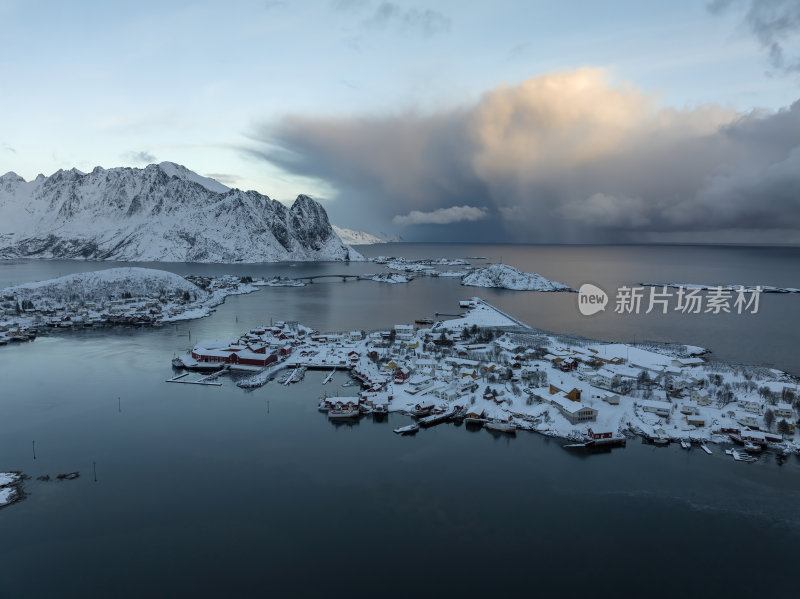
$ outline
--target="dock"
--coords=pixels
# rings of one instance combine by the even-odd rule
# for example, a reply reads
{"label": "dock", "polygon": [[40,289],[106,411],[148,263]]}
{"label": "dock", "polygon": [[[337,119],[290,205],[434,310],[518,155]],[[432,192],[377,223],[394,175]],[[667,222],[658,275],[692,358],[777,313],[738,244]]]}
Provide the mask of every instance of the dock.
{"label": "dock", "polygon": [[435,414],[422,418],[418,420],[418,424],[423,427],[428,427],[436,425],[446,421],[453,417],[456,411],[452,408],[441,414]]}
{"label": "dock", "polygon": [[336,371],[336,370],[335,366],[334,368],[330,373],[325,379],[322,384],[325,385],[329,383],[332,379]]}
{"label": "dock", "polygon": [[226,366],[219,370],[195,380],[186,380],[186,377],[191,373],[183,373],[166,380],[165,382],[172,383],[190,384],[212,386],[222,386],[222,383],[214,382],[216,378],[217,378],[230,369]]}

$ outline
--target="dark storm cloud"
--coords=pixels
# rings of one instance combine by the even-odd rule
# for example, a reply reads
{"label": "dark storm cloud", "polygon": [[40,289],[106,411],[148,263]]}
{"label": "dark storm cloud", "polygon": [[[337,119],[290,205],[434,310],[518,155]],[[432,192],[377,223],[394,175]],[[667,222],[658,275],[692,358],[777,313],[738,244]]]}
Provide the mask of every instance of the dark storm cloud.
{"label": "dark storm cloud", "polygon": [[433,114],[410,113],[385,117],[315,118],[293,116],[260,128],[253,136],[260,144],[249,151],[294,173],[325,179],[341,191],[336,210],[353,215],[372,214],[378,227],[390,221],[410,227],[427,222],[461,222],[455,228],[466,227],[459,214],[484,215],[468,227],[501,240],[532,241],[580,241],[635,240],[649,233],[755,230],[800,229],[800,102],[778,112],[738,114],[713,105],[687,110],[657,109],[651,99],[632,88],[610,86],[601,70],[583,69],[533,78],[515,86],[503,86],[484,94],[475,104]]}
{"label": "dark storm cloud", "polygon": [[[707,6],[712,13],[717,14],[735,10],[742,11],[745,25],[768,53],[770,64],[776,69],[787,72],[800,72],[800,53],[797,49],[800,38],[800,1],[796,0],[715,0]],[[792,43],[794,50],[788,54],[786,49]]]}
{"label": "dark storm cloud", "polygon": [[157,158],[151,153],[147,151],[130,151],[125,153],[122,157],[127,160],[134,162],[146,164],[151,164],[156,162]]}

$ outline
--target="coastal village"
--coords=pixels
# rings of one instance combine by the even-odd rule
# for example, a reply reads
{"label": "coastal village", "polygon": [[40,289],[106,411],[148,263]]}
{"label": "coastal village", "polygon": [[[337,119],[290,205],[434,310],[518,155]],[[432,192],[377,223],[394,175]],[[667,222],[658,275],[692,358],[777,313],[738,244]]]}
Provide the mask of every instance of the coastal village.
{"label": "coastal village", "polygon": [[[4,288],[0,294],[0,345],[33,340],[42,332],[63,329],[88,328],[111,325],[140,326],[158,326],[166,323],[208,316],[227,296],[254,292],[263,287],[304,287],[319,279],[363,280],[392,284],[404,284],[419,276],[460,278],[463,285],[556,291],[570,290],[566,285],[550,281],[535,273],[524,273],[507,265],[496,264],[481,268],[473,268],[468,260],[460,259],[408,260],[381,256],[371,260],[387,268],[390,272],[354,274],[327,274],[294,278],[279,276],[268,278],[226,275],[216,277],[193,275],[182,276],[166,271],[146,268],[126,267],[72,274],[54,279]],[[440,269],[453,266],[463,267],[458,271]]]}
{"label": "coastal village", "polygon": [[336,370],[352,376],[354,392],[348,397],[321,395],[317,406],[333,421],[352,421],[369,414],[379,418],[390,412],[412,415],[416,421],[394,431],[405,435],[442,422],[453,421],[507,435],[522,429],[568,440],[566,447],[577,450],[622,445],[634,435],[658,446],[678,442],[686,449],[697,447],[710,454],[709,442],[737,444],[727,451],[738,461],[754,461],[754,455],[768,447],[785,454],[800,451],[795,429],[800,392],[796,381],[781,371],[708,363],[702,356],[704,349],[688,346],[644,347],[557,336],[532,329],[480,299],[461,301],[462,317],[438,322],[423,318],[412,324],[397,324],[389,330],[320,333],[295,322],[280,322],[250,330],[236,339],[204,340],[173,361],[175,368],[211,372],[196,381],[187,380],[189,372],[176,375],[170,382],[210,383],[225,372],[235,373],[238,387],[255,388],[275,379],[285,384],[300,381],[307,369],[330,370],[326,384]]}
{"label": "coastal village", "polygon": [[166,323],[206,316],[229,295],[249,293],[258,289],[252,278],[231,276],[209,277],[190,275],[183,277],[164,271],[140,268],[115,268],[101,271],[75,274],[47,281],[6,288],[0,292],[0,344],[32,340],[45,331],[121,325],[134,326],[156,326]]}

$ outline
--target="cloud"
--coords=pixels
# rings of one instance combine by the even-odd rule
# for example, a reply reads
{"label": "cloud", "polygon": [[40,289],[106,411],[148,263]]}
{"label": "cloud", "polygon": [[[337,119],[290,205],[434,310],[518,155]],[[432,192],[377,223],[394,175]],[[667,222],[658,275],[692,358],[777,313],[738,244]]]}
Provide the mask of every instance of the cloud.
{"label": "cloud", "polygon": [[5,150],[3,151],[9,152],[15,154],[17,153],[16,149],[12,147],[6,143],[0,143],[0,149]]}
{"label": "cloud", "polygon": [[403,226],[409,225],[430,224],[450,224],[459,222],[480,220],[485,218],[487,214],[486,208],[482,208],[465,205],[463,206],[454,206],[447,208],[441,208],[430,212],[426,212],[415,210],[406,215],[397,215],[392,219],[395,224]]}
{"label": "cloud", "polygon": [[240,176],[234,174],[224,173],[209,173],[204,175],[215,180],[221,183],[230,187],[237,187],[242,180]]}
{"label": "cloud", "polygon": [[369,0],[334,0],[332,3],[333,8],[336,10],[345,12],[348,11],[356,11],[360,10],[365,7],[369,4]]}
{"label": "cloud", "polygon": [[739,9],[743,14],[744,24],[768,53],[770,64],[777,70],[787,72],[800,72],[800,54],[786,56],[786,44],[800,41],[800,2],[796,0],[714,0],[707,6],[712,14],[719,14]]}
{"label": "cloud", "polygon": [[484,217],[477,228],[462,220],[457,226],[464,238],[475,233],[508,241],[628,241],[693,233],[701,240],[706,231],[756,231],[767,242],[778,229],[800,230],[800,102],[776,112],[756,111],[741,113],[712,104],[679,110],[658,105],[654,98],[628,84],[612,85],[603,69],[580,69],[537,76],[516,85],[502,85],[485,93],[471,104],[426,114],[410,111],[401,114],[329,118],[292,115],[260,127],[251,134],[256,143],[248,152],[293,173],[324,180],[340,191],[335,210],[348,214],[338,220],[371,214],[373,228],[383,228],[390,222],[410,226],[424,221],[424,216],[462,206],[482,211]]}
{"label": "cloud", "polygon": [[122,157],[123,159],[138,163],[151,164],[156,162],[157,158],[151,153],[147,151],[130,151],[123,154]]}
{"label": "cloud", "polygon": [[384,1],[379,4],[374,12],[364,23],[367,27],[381,29],[392,27],[396,28],[402,32],[418,34],[424,37],[429,37],[449,31],[451,24],[450,19],[442,13],[432,9],[406,9],[392,2]]}

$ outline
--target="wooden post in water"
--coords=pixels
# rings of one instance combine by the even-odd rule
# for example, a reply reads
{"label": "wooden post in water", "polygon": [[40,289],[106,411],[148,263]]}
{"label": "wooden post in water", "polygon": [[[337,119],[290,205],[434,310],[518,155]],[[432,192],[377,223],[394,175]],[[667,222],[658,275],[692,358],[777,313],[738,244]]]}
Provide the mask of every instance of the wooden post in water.
{"label": "wooden post in water", "polygon": [[33,455],[33,459],[35,460],[37,459],[35,451],[35,440],[32,441]]}
{"label": "wooden post in water", "polygon": [[96,463],[97,462],[93,461],[94,483],[95,482],[97,482],[96,469]]}
{"label": "wooden post in water", "polygon": [[118,410],[121,414],[121,399],[122,398],[118,397]]}

